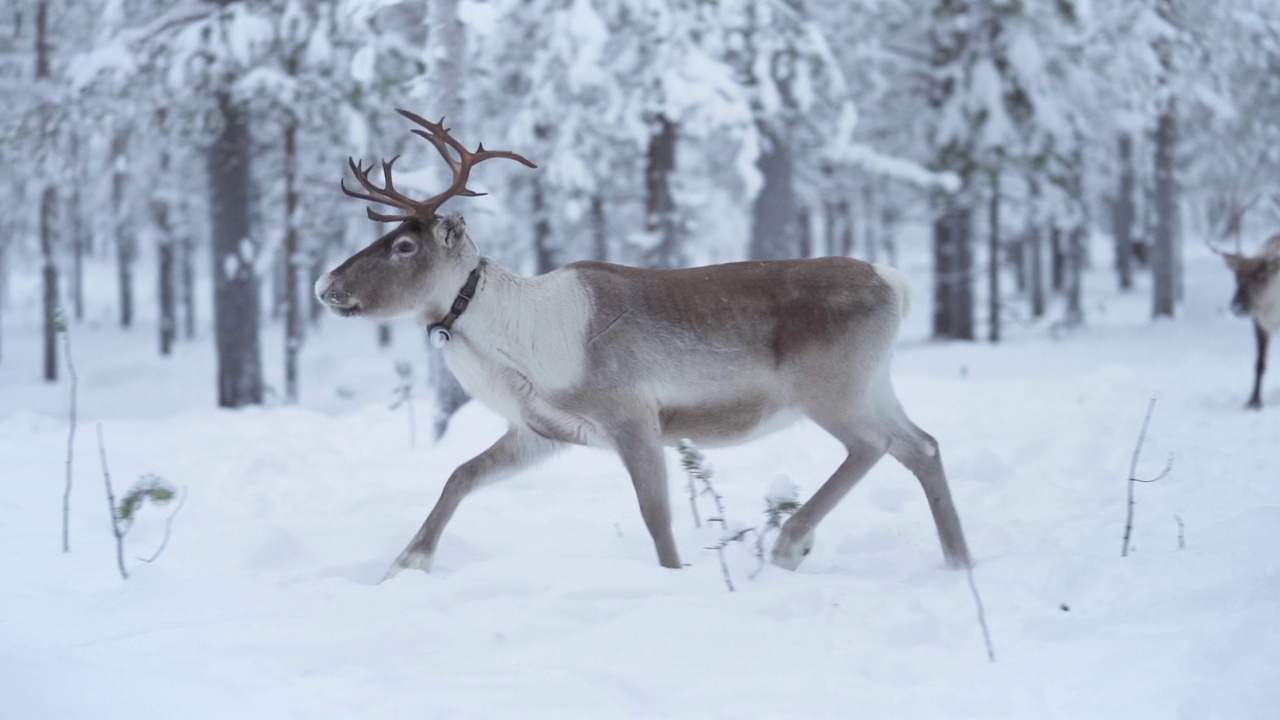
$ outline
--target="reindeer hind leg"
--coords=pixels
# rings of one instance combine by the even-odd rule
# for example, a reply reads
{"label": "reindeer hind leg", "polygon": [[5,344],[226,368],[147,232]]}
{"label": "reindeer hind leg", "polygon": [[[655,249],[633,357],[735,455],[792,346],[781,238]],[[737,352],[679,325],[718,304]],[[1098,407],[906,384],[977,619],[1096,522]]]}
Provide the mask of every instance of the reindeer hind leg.
{"label": "reindeer hind leg", "polygon": [[860,417],[847,412],[844,417],[833,418],[824,413],[809,413],[810,419],[843,443],[848,453],[847,457],[829,478],[784,524],[771,552],[771,562],[786,569],[795,570],[811,550],[817,525],[885,454],[889,441],[873,418]]}
{"label": "reindeer hind leg", "polygon": [[962,568],[971,566],[971,560],[958,514],[950,492],[937,441],[930,435],[914,424],[899,407],[900,420],[896,425],[888,452],[916,476],[924,491],[940,540],[945,560],[950,567]]}

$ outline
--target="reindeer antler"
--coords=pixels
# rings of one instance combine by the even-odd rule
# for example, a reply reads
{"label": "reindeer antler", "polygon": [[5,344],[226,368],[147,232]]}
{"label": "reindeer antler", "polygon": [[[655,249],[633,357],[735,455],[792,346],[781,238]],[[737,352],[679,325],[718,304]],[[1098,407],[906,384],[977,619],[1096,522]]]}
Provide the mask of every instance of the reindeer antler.
{"label": "reindeer antler", "polygon": [[[368,201],[391,206],[402,210],[403,214],[389,214],[367,209],[368,218],[381,222],[399,222],[413,218],[430,219],[444,202],[453,197],[473,197],[485,194],[466,188],[471,169],[478,163],[495,158],[511,159],[533,169],[538,166],[521,155],[508,151],[488,151],[480,144],[475,151],[468,151],[463,144],[451,136],[448,128],[444,127],[444,118],[435,124],[408,110],[397,109],[398,113],[425,129],[414,128],[411,132],[429,141],[446,161],[453,175],[452,184],[441,193],[421,201],[414,200],[395,189],[392,177],[392,166],[399,156],[382,162],[384,185],[380,187],[367,177],[373,166],[366,167],[349,157],[349,167],[366,192],[359,192],[348,189],[343,181],[339,183],[342,191],[349,196]],[[456,151],[457,159],[452,155]]]}

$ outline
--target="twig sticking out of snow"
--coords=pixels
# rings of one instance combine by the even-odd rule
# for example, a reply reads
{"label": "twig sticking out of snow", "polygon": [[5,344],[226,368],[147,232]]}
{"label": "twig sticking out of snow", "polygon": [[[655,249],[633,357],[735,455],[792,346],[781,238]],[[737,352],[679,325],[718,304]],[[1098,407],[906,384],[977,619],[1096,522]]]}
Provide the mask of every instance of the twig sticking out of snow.
{"label": "twig sticking out of snow", "polygon": [[1154,409],[1157,400],[1153,397],[1149,402],[1140,431],[1132,458],[1129,474],[1127,492],[1128,496],[1127,505],[1127,514],[1122,547],[1122,557],[1127,557],[1132,531],[1135,505],[1134,488],[1136,483],[1154,483],[1164,478],[1171,472],[1173,464],[1173,457],[1171,453],[1165,467],[1160,474],[1153,478],[1144,480],[1137,478],[1137,466],[1140,454]]}
{"label": "twig sticking out of snow", "polygon": [[[752,527],[744,527],[734,531],[730,530],[722,498],[711,483],[712,472],[705,462],[705,457],[689,439],[682,439],[678,444],[682,467],[687,473],[691,506],[697,527],[701,527],[696,498],[700,495],[709,495],[716,506],[717,517],[708,518],[708,522],[719,522],[724,533],[715,545],[706,547],[716,552],[727,589],[732,593],[736,590],[731,577],[724,551],[730,543],[740,542],[747,546],[749,536],[754,536],[753,551],[758,565],[748,578],[753,579],[764,569],[764,539],[768,531],[780,528],[783,520],[798,509],[797,488],[788,481],[776,483],[774,488],[766,498],[766,523],[763,529]],[[696,489],[695,482],[703,486],[701,490]]]}
{"label": "twig sticking out of snow", "polygon": [[681,465],[685,469],[687,478],[687,488],[691,510],[696,528],[702,528],[700,515],[697,504],[697,496],[698,492],[695,485],[696,474],[704,471],[702,462],[704,458],[689,439],[683,439],[679,442],[678,449],[681,459]]}
{"label": "twig sticking out of snow", "polygon": [[[694,516],[696,527],[702,527],[697,506],[697,496],[703,494],[710,495],[717,509],[717,516],[708,518],[708,522],[719,522],[724,533],[717,544],[706,548],[715,550],[717,555],[727,589],[731,592],[736,592],[724,553],[724,548],[731,542],[743,542],[747,532],[755,532],[753,528],[733,533],[728,533],[728,526],[722,498],[715,490],[711,482],[712,470],[705,464],[705,457],[689,439],[681,439],[678,444],[681,463],[687,474],[691,508]],[[698,491],[694,483],[702,483],[702,489]]]}
{"label": "twig sticking out of snow", "polygon": [[66,458],[66,470],[62,509],[62,545],[64,553],[69,552],[69,516],[70,498],[73,482],[72,477],[74,440],[77,428],[77,393],[78,379],[71,353],[70,335],[65,314],[60,307],[54,310],[53,322],[55,329],[62,337],[65,358],[70,380],[69,427]]}
{"label": "twig sticking out of snow", "polygon": [[[717,511],[717,516],[708,518],[708,522],[719,522],[723,528],[727,528],[723,498],[716,491],[711,482],[713,475],[711,468],[705,464],[705,457],[689,439],[681,439],[678,444],[678,450],[681,456],[681,463],[689,477],[691,489],[691,501],[696,519],[698,517],[696,505],[696,497],[693,493],[693,485],[695,481],[700,482],[703,486],[702,490],[698,491],[696,495],[709,495],[712,499]],[[696,520],[696,524],[700,527],[700,522]]]}
{"label": "twig sticking out of snow", "polygon": [[111,483],[102,431],[102,425],[98,422],[96,429],[100,461],[103,474],[110,514],[111,525],[116,544],[116,554],[119,571],[124,580],[128,580],[128,574],[124,564],[123,555],[123,534],[117,516],[116,504]]}
{"label": "twig sticking out of snow", "polygon": [[[101,422],[96,427],[99,454],[109,508],[112,531],[116,544],[116,560],[122,579],[127,580],[129,576],[123,558],[123,539],[135,520],[138,510],[148,502],[157,505],[166,504],[174,498],[176,493],[170,485],[157,475],[151,474],[144,475],[131,487],[118,504],[115,499],[108,466]],[[159,547],[150,558],[137,558],[149,563],[159,557],[170,537],[172,519],[182,505],[181,500],[167,520],[164,537]]]}
{"label": "twig sticking out of snow", "polygon": [[785,477],[778,477],[766,498],[766,523],[763,529],[756,533],[756,542],[755,553],[758,563],[756,569],[749,578],[754,579],[764,569],[764,544],[769,533],[780,529],[784,521],[798,510],[801,504],[798,498],[799,489],[794,483]]}
{"label": "twig sticking out of snow", "polygon": [[979,592],[975,582],[972,566],[970,565],[966,567],[967,581],[975,602],[978,620],[982,633],[989,661],[994,663],[996,658],[988,627],[985,616],[984,606]]}
{"label": "twig sticking out of snow", "polygon": [[139,556],[135,558],[141,561],[148,563],[154,562],[158,558],[165,548],[170,538],[172,527],[172,521],[185,502],[186,494],[186,488],[184,487],[173,510],[171,511],[166,520],[164,535],[160,544],[152,555],[146,558]]}
{"label": "twig sticking out of snow", "polygon": [[1174,515],[1178,530],[1177,535],[1178,549],[1180,550],[1185,549],[1185,527],[1182,519],[1180,515]]}
{"label": "twig sticking out of snow", "polygon": [[[748,527],[722,537],[715,545],[707,548],[716,550],[725,583],[730,593],[736,590],[732,580],[723,550],[732,542],[741,542],[745,545],[747,536],[754,534],[759,538],[761,534],[754,528]],[[758,552],[757,557],[762,566],[763,562],[762,555]],[[749,577],[753,578],[758,574],[759,569]]]}

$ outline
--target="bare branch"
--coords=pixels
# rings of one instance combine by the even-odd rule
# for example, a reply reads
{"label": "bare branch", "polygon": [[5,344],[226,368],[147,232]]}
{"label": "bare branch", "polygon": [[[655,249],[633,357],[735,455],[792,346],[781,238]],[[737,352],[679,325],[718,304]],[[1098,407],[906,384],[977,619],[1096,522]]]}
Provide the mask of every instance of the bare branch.
{"label": "bare branch", "polygon": [[78,379],[71,353],[70,335],[65,314],[60,307],[55,313],[55,326],[62,335],[64,352],[70,379],[69,426],[67,445],[65,481],[62,505],[62,537],[63,553],[69,552],[69,517],[70,499],[73,483],[73,459],[74,443],[77,427],[77,393]]}
{"label": "bare branch", "polygon": [[966,565],[966,571],[967,581],[976,605],[978,620],[983,636],[988,658],[990,662],[995,662],[996,658],[987,623],[985,616],[984,606],[974,579],[972,565]]}
{"label": "bare branch", "polygon": [[162,541],[155,551],[150,557],[145,557],[137,556],[136,559],[148,563],[154,562],[158,558],[165,548],[170,538],[172,526],[172,521],[185,502],[186,494],[186,487],[184,486],[180,495],[178,501],[166,520],[165,529]]}
{"label": "bare branch", "polygon": [[109,508],[112,531],[116,542],[116,554],[119,571],[124,580],[128,580],[128,574],[124,564],[123,555],[123,534],[117,519],[116,504],[111,483],[102,431],[102,425],[98,422],[96,429],[100,460]]}
{"label": "bare branch", "polygon": [[1158,475],[1149,479],[1132,478],[1134,482],[1145,483],[1153,483],[1163,479],[1170,474],[1173,466],[1173,455],[1171,452],[1168,457],[1166,465]]}
{"label": "bare branch", "polygon": [[[733,583],[725,557],[724,550],[730,543],[737,542],[746,543],[747,536],[754,534],[759,541],[760,533],[754,528],[745,528],[735,533],[723,536],[716,545],[706,548],[716,550],[726,587],[731,592],[735,592],[736,588]],[[753,578],[758,574],[758,570],[750,576]],[[763,556],[757,556],[762,560]]]}
{"label": "bare branch", "polygon": [[1173,454],[1169,455],[1166,465],[1161,473],[1150,479],[1137,479],[1137,466],[1140,454],[1154,409],[1156,399],[1152,398],[1149,402],[1132,458],[1127,486],[1127,513],[1122,548],[1122,557],[1127,557],[1132,533],[1135,503],[1134,494],[1134,488],[1137,483],[1154,483],[1168,476],[1173,466]]}

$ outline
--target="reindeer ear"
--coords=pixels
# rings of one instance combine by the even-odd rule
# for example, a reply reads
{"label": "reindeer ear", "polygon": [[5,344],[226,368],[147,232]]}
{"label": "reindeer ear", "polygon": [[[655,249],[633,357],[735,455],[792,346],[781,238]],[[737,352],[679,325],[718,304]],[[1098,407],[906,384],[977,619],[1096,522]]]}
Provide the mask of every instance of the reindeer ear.
{"label": "reindeer ear", "polygon": [[431,232],[434,240],[447,248],[454,248],[462,238],[466,236],[466,225],[464,217],[457,213],[450,213],[438,218],[432,227]]}

